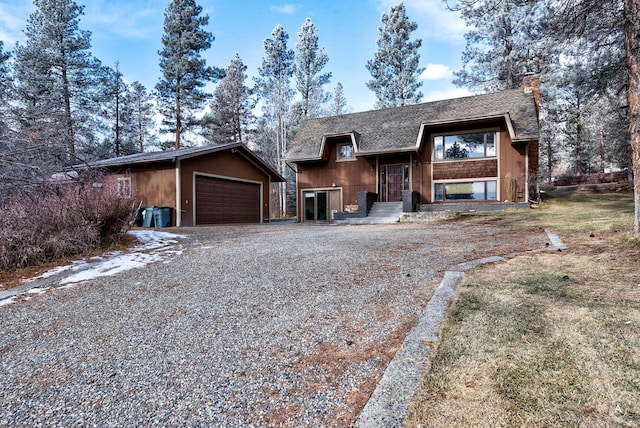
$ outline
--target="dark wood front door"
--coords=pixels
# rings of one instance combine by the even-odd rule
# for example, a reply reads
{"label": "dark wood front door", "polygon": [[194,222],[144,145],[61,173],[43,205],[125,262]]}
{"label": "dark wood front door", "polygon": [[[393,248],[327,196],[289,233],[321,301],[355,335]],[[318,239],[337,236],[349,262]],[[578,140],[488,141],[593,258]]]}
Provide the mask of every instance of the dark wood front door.
{"label": "dark wood front door", "polygon": [[387,202],[391,202],[402,201],[402,192],[405,187],[405,179],[408,179],[406,168],[404,164],[400,164],[396,165],[385,165],[381,166],[381,181],[382,201]]}

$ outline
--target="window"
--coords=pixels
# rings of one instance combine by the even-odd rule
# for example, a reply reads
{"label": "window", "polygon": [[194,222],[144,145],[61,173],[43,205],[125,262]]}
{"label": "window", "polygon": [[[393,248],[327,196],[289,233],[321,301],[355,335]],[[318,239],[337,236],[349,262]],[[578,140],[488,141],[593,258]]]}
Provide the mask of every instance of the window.
{"label": "window", "polygon": [[489,181],[459,182],[449,183],[435,183],[435,191],[434,200],[438,202],[456,200],[471,200],[475,201],[492,200],[497,200],[497,181],[491,180]]}
{"label": "window", "polygon": [[444,160],[467,159],[491,157],[496,157],[496,133],[493,131],[485,132],[451,135],[442,135],[434,137],[435,156],[435,160]]}
{"label": "window", "polygon": [[349,160],[354,159],[354,149],[352,144],[350,143],[343,143],[337,145],[337,159],[340,160]]}
{"label": "window", "polygon": [[123,178],[118,178],[117,181],[117,191],[119,195],[123,197],[130,198],[131,196],[131,179],[130,177],[127,177]]}

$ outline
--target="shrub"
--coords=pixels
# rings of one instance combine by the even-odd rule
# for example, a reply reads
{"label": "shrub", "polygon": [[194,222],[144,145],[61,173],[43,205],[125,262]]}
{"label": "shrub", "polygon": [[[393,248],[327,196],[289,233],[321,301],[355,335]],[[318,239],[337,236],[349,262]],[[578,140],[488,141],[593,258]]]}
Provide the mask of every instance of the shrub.
{"label": "shrub", "polygon": [[37,265],[61,258],[82,254],[103,247],[110,246],[125,229],[130,216],[133,203],[131,199],[121,197],[110,187],[95,188],[88,182],[43,187],[16,194],[9,198],[0,210],[0,270],[11,271],[24,267]]}

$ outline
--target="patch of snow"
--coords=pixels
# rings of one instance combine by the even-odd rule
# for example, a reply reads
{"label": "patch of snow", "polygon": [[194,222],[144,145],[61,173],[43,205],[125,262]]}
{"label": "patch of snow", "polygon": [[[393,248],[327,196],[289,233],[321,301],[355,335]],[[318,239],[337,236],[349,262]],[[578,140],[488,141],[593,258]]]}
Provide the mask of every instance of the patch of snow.
{"label": "patch of snow", "polygon": [[[73,288],[79,283],[106,276],[110,276],[133,269],[141,268],[155,262],[170,262],[170,257],[183,254],[177,238],[187,238],[181,235],[153,230],[137,230],[128,232],[142,244],[126,252],[119,251],[107,253],[98,257],[92,257],[90,261],[82,260],[75,261],[68,265],[54,268],[37,277],[28,279],[24,282],[32,282],[38,279],[43,279],[67,272],[71,274],[64,277],[60,280],[58,289],[64,289]],[[0,300],[0,307],[22,299],[27,300],[37,295],[47,292],[51,287],[37,287],[19,293],[14,296]]]}

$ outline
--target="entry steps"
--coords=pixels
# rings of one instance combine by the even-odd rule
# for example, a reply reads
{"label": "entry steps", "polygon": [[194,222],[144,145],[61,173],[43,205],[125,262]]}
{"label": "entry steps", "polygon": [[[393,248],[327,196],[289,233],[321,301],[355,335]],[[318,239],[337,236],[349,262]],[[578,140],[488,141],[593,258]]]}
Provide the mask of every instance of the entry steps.
{"label": "entry steps", "polygon": [[367,217],[353,218],[348,218],[346,222],[349,224],[388,224],[397,223],[402,215],[403,211],[403,202],[375,202],[372,207]]}

